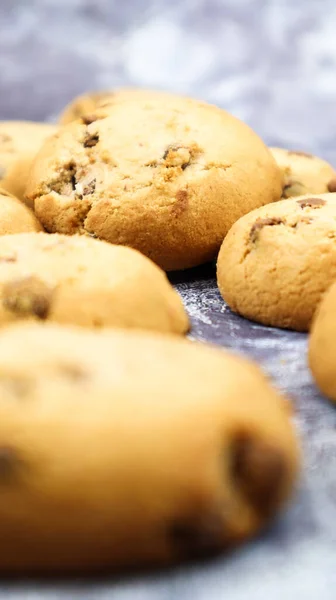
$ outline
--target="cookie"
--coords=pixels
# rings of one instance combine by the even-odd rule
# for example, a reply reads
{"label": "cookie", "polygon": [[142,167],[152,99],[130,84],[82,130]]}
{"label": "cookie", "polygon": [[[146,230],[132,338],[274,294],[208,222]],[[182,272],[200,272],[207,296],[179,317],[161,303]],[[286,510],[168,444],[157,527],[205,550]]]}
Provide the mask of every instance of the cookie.
{"label": "cookie", "polygon": [[91,115],[96,110],[107,106],[111,106],[120,102],[128,101],[133,99],[137,99],[141,100],[155,96],[161,98],[169,97],[169,93],[139,88],[120,88],[115,90],[96,91],[88,92],[75,98],[66,106],[59,119],[60,124],[64,125],[70,123],[87,115]]}
{"label": "cookie", "polygon": [[31,210],[20,201],[8,192],[0,188],[0,236],[8,234],[27,232],[35,232],[42,231],[42,227]]}
{"label": "cookie", "polygon": [[336,194],[324,194],[293,198],[260,208],[241,218],[232,228],[223,243],[218,257],[217,270],[218,283],[222,296],[232,310],[249,319],[268,325],[302,331],[306,331],[309,327],[316,308],[324,292],[336,278]]}
{"label": "cookie", "polygon": [[88,571],[171,564],[216,553],[251,537],[276,513],[291,493],[298,467],[298,450],[287,404],[252,363],[219,350],[171,336],[112,330],[102,333],[81,329],[37,325],[6,328],[0,334],[0,521],[1,533],[0,570],[6,572],[33,571]]}
{"label": "cookie", "polygon": [[309,364],[314,378],[319,388],[327,397],[336,402],[336,321],[336,284],[334,283],[325,294],[317,309],[313,321],[309,341]]}
{"label": "cookie", "polygon": [[189,99],[172,97],[164,101],[156,99],[119,103],[85,119],[85,123],[76,122],[64,127],[46,143],[36,159],[27,192],[29,200],[35,203],[35,211],[47,231],[74,234],[94,235],[109,242],[134,247],[149,257],[166,270],[185,269],[208,261],[214,258],[227,231],[234,221],[257,206],[279,199],[282,191],[281,174],[270,152],[256,134],[246,125],[224,111],[212,106]]}
{"label": "cookie", "polygon": [[114,326],[128,328],[141,328],[182,334],[188,330],[188,319],[180,297],[167,280],[166,275],[153,263],[139,253],[129,248],[107,244],[98,240],[77,236],[49,235],[45,233],[0,236],[0,325],[20,320],[34,319],[38,321],[46,320],[92,327]]}
{"label": "cookie", "polygon": [[24,194],[32,162],[35,156],[45,140],[58,129],[52,124],[20,121],[2,121],[0,124],[0,186],[14,195],[21,200],[26,200]]}
{"label": "cookie", "polygon": [[275,159],[283,174],[284,181],[283,186],[283,198],[309,194],[317,194],[331,192],[336,192],[336,173],[333,167],[329,163],[318,157],[302,151],[295,151],[278,148],[270,148]]}

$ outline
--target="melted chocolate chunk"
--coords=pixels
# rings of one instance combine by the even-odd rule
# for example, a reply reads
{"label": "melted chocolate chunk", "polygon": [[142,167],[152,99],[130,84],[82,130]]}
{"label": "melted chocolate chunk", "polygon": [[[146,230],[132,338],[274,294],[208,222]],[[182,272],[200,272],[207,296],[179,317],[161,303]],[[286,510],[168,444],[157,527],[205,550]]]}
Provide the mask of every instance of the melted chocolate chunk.
{"label": "melted chocolate chunk", "polygon": [[19,279],[5,283],[2,290],[2,303],[5,309],[15,314],[19,317],[35,316],[39,319],[43,320],[47,318],[50,310],[53,292],[43,281],[36,277],[32,276]]}
{"label": "melted chocolate chunk", "polygon": [[276,217],[269,217],[267,218],[259,218],[253,225],[250,231],[250,239],[253,243],[254,242],[256,241],[261,230],[262,229],[267,226],[274,226],[282,224],[285,222],[281,219]]}
{"label": "melted chocolate chunk", "polygon": [[326,201],[324,199],[311,197],[312,198],[301,199],[303,200],[297,200],[297,204],[303,209],[307,207],[314,208],[318,208],[324,205],[326,205]]}
{"label": "melted chocolate chunk", "polygon": [[84,143],[84,147],[89,148],[93,147],[98,143],[99,139],[99,135],[97,134],[91,134],[87,133],[84,139],[83,145]]}

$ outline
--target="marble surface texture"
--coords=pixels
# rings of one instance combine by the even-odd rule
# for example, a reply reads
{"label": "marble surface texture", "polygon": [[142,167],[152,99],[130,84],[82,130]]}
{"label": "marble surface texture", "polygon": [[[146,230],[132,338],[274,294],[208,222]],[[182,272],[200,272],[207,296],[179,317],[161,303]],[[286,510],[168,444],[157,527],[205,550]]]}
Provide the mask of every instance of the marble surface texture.
{"label": "marble surface texture", "polygon": [[[268,143],[303,149],[319,154],[336,163],[336,37],[335,33],[336,7],[334,0],[128,0],[0,0],[0,119],[31,119],[52,120],[68,100],[81,91],[125,85],[136,85],[166,89],[197,96],[226,108],[250,124]],[[277,385],[292,397],[295,408],[295,421],[302,437],[304,469],[294,502],[269,530],[251,544],[228,556],[200,565],[190,565],[166,572],[128,578],[106,578],[102,580],[38,581],[3,581],[0,585],[0,599],[27,600],[180,600],[302,600],[334,600],[336,584],[336,410],[315,390],[306,363],[306,335],[258,326],[233,315],[223,303],[216,286],[213,268],[208,266],[171,277],[186,303],[193,325],[192,338],[213,342],[255,358],[269,374]]]}

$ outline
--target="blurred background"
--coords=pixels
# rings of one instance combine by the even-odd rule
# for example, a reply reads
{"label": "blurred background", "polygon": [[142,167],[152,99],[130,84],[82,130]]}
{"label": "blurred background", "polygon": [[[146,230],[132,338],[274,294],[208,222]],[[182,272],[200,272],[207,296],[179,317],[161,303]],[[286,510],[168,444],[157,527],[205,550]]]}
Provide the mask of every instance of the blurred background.
{"label": "blurred background", "polygon": [[127,85],[158,88],[195,96],[224,107],[248,123],[270,144],[306,150],[319,154],[336,164],[336,0],[0,0],[0,119],[52,120],[73,96],[90,89],[104,89]]}

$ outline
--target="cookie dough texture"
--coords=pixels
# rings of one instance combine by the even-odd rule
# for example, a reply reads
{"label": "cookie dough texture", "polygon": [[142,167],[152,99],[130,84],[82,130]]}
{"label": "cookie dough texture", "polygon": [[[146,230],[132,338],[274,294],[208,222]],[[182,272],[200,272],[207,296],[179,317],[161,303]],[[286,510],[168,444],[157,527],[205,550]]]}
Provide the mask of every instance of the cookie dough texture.
{"label": "cookie dough texture", "polygon": [[334,283],[328,290],[324,296],[317,310],[313,322],[309,342],[309,362],[312,373],[319,388],[329,398],[336,402],[336,301],[336,284]]}
{"label": "cookie dough texture", "polygon": [[55,126],[50,124],[33,122],[19,121],[0,121],[0,186],[22,200],[26,200],[24,194],[32,163],[37,153],[45,140],[57,130]]}
{"label": "cookie dough texture", "polygon": [[164,101],[156,99],[123,102],[97,112],[84,122],[76,122],[60,129],[58,133],[46,143],[36,159],[29,185],[28,196],[44,226],[48,232],[91,234],[110,242],[136,248],[167,270],[188,268],[205,262],[214,258],[229,227],[242,215],[256,207],[279,199],[282,191],[281,174],[270,152],[256,134],[240,121],[220,109],[188,99],[173,97]]}
{"label": "cookie dough texture", "polygon": [[308,329],[317,306],[324,292],[336,278],[336,194],[329,194],[299,197],[281,201],[254,211],[240,219],[232,228],[223,243],[218,257],[217,270],[218,283],[222,296],[232,310],[249,319],[268,325],[303,331]]}
{"label": "cookie dough texture", "polygon": [[93,327],[115,326],[119,327],[152,329],[164,332],[184,333],[188,328],[188,319],[179,296],[169,283],[164,272],[148,259],[132,249],[108,244],[97,240],[76,236],[49,235],[45,233],[15,235],[0,237],[0,325],[20,320],[33,319],[41,321],[47,320]]}
{"label": "cookie dough texture", "polygon": [[170,96],[169,93],[139,88],[120,88],[115,90],[91,91],[76,97],[66,106],[59,119],[60,124],[64,125],[86,116],[92,115],[98,109],[112,106],[121,102],[126,102],[130,100],[137,100],[141,101],[155,97],[163,99]]}
{"label": "cookie dough texture", "polygon": [[37,232],[42,230],[42,227],[31,210],[20,201],[8,192],[0,188],[0,236],[8,234],[27,232]]}
{"label": "cookie dough texture", "polygon": [[253,364],[212,348],[169,336],[115,330],[108,333],[38,325],[8,328],[0,333],[0,522],[1,532],[0,571],[89,571],[148,565],[162,565],[212,554],[244,540],[259,530],[279,508],[291,492],[298,466],[297,444],[290,421],[288,406]]}
{"label": "cookie dough texture", "polygon": [[302,151],[293,151],[275,147],[270,149],[283,175],[283,198],[287,198],[307,194],[317,194],[331,192],[336,192],[336,173],[333,167],[326,161],[318,157]]}

